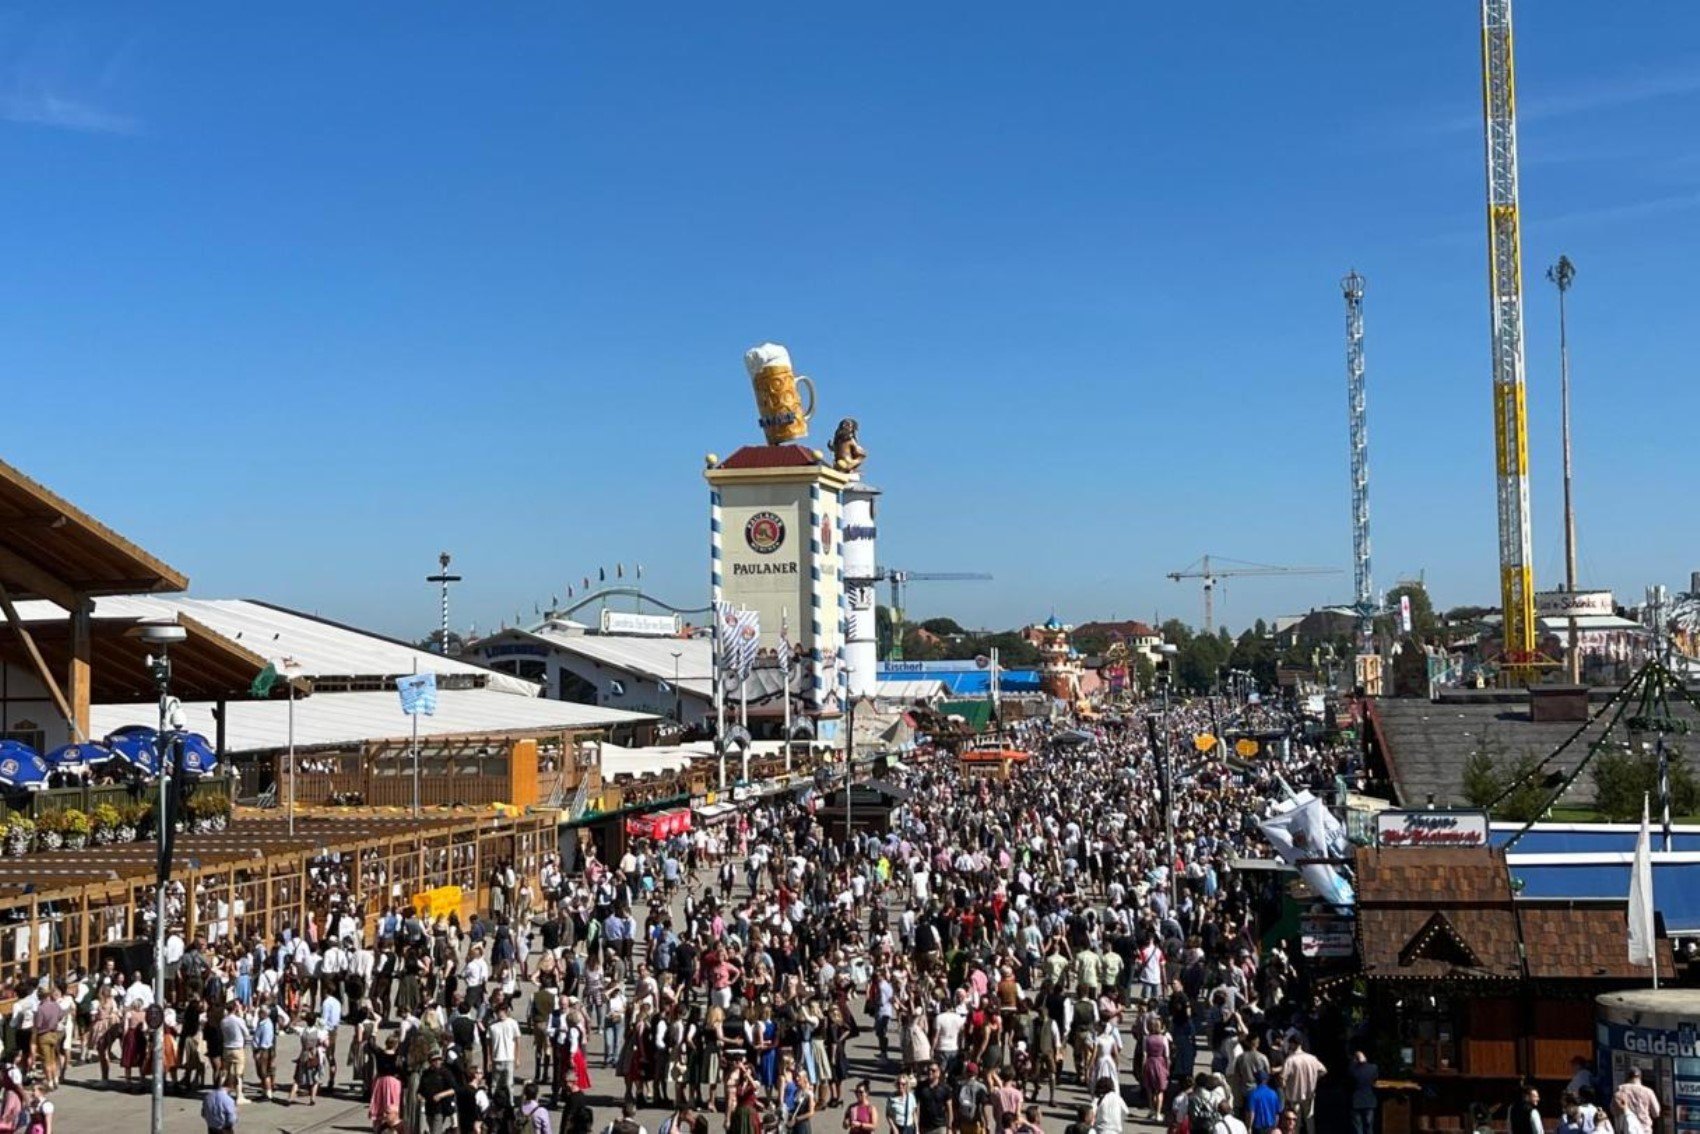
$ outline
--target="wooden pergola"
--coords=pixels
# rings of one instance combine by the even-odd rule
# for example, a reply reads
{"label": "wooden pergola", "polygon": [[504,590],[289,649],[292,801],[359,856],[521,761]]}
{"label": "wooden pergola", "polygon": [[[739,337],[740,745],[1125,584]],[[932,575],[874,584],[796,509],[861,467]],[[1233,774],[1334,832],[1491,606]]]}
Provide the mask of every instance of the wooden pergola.
{"label": "wooden pergola", "polygon": [[[176,925],[189,937],[259,936],[270,942],[286,927],[300,932],[308,912],[326,913],[317,903],[312,870],[347,870],[351,892],[366,902],[369,934],[390,902],[407,903],[417,895],[453,885],[462,888],[461,918],[488,906],[488,880],[498,863],[508,862],[534,887],[544,856],[557,848],[556,813],[547,811],[512,816],[487,812],[445,813],[420,819],[368,810],[345,817],[299,817],[292,837],[283,818],[255,817],[244,811],[225,832],[180,835],[175,845],[173,882],[182,884],[185,900]],[[143,914],[152,908],[156,850],[151,842],[0,858],[0,987],[11,988],[21,978],[99,965],[102,949],[143,938]]]}

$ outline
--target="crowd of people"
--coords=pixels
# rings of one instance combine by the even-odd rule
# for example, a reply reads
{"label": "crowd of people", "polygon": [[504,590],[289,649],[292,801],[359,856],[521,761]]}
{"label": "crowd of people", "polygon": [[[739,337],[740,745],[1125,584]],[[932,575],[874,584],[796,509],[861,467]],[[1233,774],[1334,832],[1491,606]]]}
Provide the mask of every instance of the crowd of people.
{"label": "crowd of people", "polygon": [[[1179,1134],[1316,1133],[1319,1099],[1332,1082],[1340,1116],[1362,1134],[1375,1131],[1378,1070],[1356,1021],[1264,933],[1280,913],[1279,874],[1242,867],[1270,854],[1258,821],[1297,790],[1325,791],[1352,768],[1347,751],[1308,737],[1285,712],[1259,708],[1238,722],[1270,738],[1254,760],[1192,739],[1224,724],[1206,704],[1169,710],[1160,731],[1129,723],[1011,726],[1010,740],[1033,754],[1026,764],[969,768],[944,754],[890,771],[893,805],[852,827],[813,790],[770,799],[726,824],[623,847],[617,857],[545,862],[536,893],[505,864],[488,881],[491,916],[429,918],[400,903],[369,919],[363,894],[384,894],[383,879],[351,879],[327,863],[308,924],[266,942],[225,933],[167,943],[164,1059],[173,1090],[202,1094],[208,1131],[229,1133],[249,1103],[313,1105],[330,1092],[364,1101],[373,1133],[646,1134],[639,1111],[665,1109],[659,1134],[811,1133],[822,1123],[856,1134],[1036,1134],[1066,1117],[1066,1134],[1116,1134],[1135,1116]],[[151,985],[111,963],[22,989],[11,1017],[0,1134],[52,1115],[49,1093],[81,1064],[141,1092],[152,1068]]]}

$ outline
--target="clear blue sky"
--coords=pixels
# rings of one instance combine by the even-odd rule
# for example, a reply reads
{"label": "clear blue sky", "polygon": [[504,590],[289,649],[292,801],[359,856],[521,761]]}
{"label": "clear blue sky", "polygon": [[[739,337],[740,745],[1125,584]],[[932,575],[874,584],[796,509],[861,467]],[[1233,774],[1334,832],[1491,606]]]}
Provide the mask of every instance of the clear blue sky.
{"label": "clear blue sky", "polygon": [[[1350,596],[1341,274],[1366,274],[1376,584],[1425,571],[1438,603],[1497,602],[1476,4],[1436,0],[1417,4],[979,4],[35,5],[0,11],[0,370],[6,386],[5,457],[191,574],[197,594],[261,596],[402,634],[432,625],[436,598],[421,580],[445,547],[466,575],[454,622],[490,627],[606,563],[642,561],[656,590],[683,603],[706,591],[704,451],[727,452],[757,434],[741,351],[766,338],[785,343],[822,390],[820,444],[841,415],[859,416],[883,503],[882,559],[907,569],[993,571],[995,583],[915,588],[912,611],[1006,626],[1036,617],[1199,616],[1199,592],[1161,578],[1204,553],[1343,568],[1336,578],[1245,581],[1227,588],[1221,616],[1232,625]],[[1563,251],[1580,267],[1572,305],[1583,580],[1636,599],[1647,581],[1683,584],[1700,559],[1695,540],[1696,238],[1700,202],[1700,6],[1524,0],[1518,21],[1537,584],[1561,578],[1555,297],[1542,272]]]}

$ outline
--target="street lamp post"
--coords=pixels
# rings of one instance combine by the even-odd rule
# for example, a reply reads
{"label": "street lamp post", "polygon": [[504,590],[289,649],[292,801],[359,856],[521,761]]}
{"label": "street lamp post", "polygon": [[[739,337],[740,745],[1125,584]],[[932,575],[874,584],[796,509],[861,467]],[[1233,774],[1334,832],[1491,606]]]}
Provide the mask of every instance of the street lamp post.
{"label": "street lamp post", "polygon": [[[847,854],[853,835],[852,814],[853,804],[854,769],[856,740],[855,723],[856,697],[849,690],[849,685],[847,681],[846,689],[848,700],[848,734],[846,742],[846,784],[845,837]],[[855,673],[853,667],[846,667],[847,678]]]}
{"label": "street lamp post", "polygon": [[170,743],[168,739],[171,711],[169,646],[185,641],[188,633],[182,625],[171,623],[143,623],[134,633],[150,646],[158,648],[159,654],[148,658],[149,671],[159,695],[159,726],[156,738],[156,777],[159,791],[155,824],[159,849],[156,873],[153,973],[153,1004],[148,1021],[153,1038],[152,1089],[150,1134],[163,1134],[165,1069],[164,1059],[165,953],[167,933],[166,892],[170,874],[170,862],[167,847],[169,828]]}
{"label": "street lamp post", "polygon": [[[1163,796],[1166,848],[1166,871],[1173,873],[1176,854],[1174,819],[1175,814],[1172,754],[1172,732],[1169,718],[1170,702],[1170,688],[1174,679],[1174,661],[1179,651],[1174,643],[1163,643],[1159,648],[1167,663],[1167,679],[1163,684],[1163,718],[1161,764],[1163,779]],[[1169,893],[1174,897],[1172,885]]]}

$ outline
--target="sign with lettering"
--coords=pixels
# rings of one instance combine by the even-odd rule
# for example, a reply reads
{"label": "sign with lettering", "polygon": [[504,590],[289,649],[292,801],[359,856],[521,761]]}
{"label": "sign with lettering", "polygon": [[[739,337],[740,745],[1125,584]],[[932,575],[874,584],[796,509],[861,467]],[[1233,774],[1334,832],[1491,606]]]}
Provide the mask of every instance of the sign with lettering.
{"label": "sign with lettering", "polygon": [[1376,844],[1381,847],[1479,847],[1488,845],[1489,823],[1486,812],[1467,810],[1385,810],[1376,815]]}
{"label": "sign with lettering", "polygon": [[680,620],[678,615],[657,615],[617,611],[604,609],[601,613],[601,633],[613,635],[638,635],[664,637],[676,636],[680,630]]}
{"label": "sign with lettering", "polygon": [[1553,617],[1613,615],[1615,611],[1612,592],[1608,590],[1588,591],[1557,591],[1537,592],[1535,596],[1536,612],[1541,617]]}

